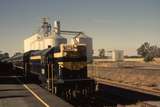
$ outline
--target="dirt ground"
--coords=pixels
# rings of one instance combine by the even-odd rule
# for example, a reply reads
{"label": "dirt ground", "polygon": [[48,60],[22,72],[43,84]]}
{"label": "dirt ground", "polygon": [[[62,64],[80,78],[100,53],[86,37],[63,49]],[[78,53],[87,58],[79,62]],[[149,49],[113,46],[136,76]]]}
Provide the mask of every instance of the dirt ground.
{"label": "dirt ground", "polygon": [[100,62],[102,61],[98,61],[91,64],[89,64],[88,67],[88,75],[91,77],[98,77],[98,78],[110,80],[119,82],[124,83],[125,83],[138,86],[143,86],[152,87],[156,89],[160,90],[160,63],[154,63],[150,62],[152,63],[137,62],[133,61],[117,62],[106,61]]}

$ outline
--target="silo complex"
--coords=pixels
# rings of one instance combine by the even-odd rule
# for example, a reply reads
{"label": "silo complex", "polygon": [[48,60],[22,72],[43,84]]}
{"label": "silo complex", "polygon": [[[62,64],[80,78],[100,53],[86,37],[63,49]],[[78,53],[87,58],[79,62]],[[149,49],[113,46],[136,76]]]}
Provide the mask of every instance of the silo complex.
{"label": "silo complex", "polygon": [[49,47],[58,46],[58,45],[63,43],[67,43],[67,39],[61,36],[60,34],[60,30],[56,30],[61,28],[58,27],[60,27],[60,23],[59,21],[55,21],[54,24],[54,29],[52,29],[50,24],[46,21],[46,19],[44,20],[43,21],[40,31],[34,34],[30,37],[24,40],[24,52],[26,52],[32,50],[41,50],[45,49]]}
{"label": "silo complex", "polygon": [[93,51],[93,47],[92,38],[91,38],[87,36],[82,32],[76,31],[64,31],[60,29],[60,21],[54,21],[54,23],[53,28],[48,22],[46,18],[43,18],[43,21],[39,31],[28,38],[24,40],[24,52],[26,52],[32,50],[42,50],[47,48],[56,46],[60,46],[60,44],[67,44],[67,38],[65,38],[60,34],[71,35],[75,35],[71,40],[71,45],[77,45],[81,44],[86,45],[87,49],[86,53],[87,55],[87,62],[92,62]]}

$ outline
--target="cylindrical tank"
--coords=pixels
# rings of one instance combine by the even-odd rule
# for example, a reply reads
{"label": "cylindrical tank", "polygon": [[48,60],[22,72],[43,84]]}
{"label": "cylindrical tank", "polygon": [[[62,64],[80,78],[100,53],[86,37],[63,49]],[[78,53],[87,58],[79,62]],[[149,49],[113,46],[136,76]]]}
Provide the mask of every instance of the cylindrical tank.
{"label": "cylindrical tank", "polygon": [[122,50],[113,50],[112,53],[112,61],[123,61],[124,59],[124,51]]}
{"label": "cylindrical tank", "polygon": [[41,34],[40,36],[37,32],[36,34],[34,34],[30,37],[24,40],[24,52],[26,52],[30,50],[35,50],[36,46],[36,45],[35,41],[39,40],[40,37],[41,39]]}
{"label": "cylindrical tank", "polygon": [[67,43],[67,39],[61,36],[60,33],[60,21],[55,21],[54,24],[54,38],[53,42],[55,46],[60,46],[60,44],[66,44]]}
{"label": "cylindrical tank", "polygon": [[53,37],[51,36],[47,37],[45,37],[44,40],[44,46],[43,44],[45,50],[46,49],[49,47],[53,47]]}
{"label": "cylindrical tank", "polygon": [[38,39],[37,41],[34,42],[34,46],[35,44],[34,49],[34,50],[38,50],[40,46],[39,43]]}
{"label": "cylindrical tank", "polygon": [[67,44],[67,39],[59,35],[55,35],[54,42],[55,47],[56,46],[60,46],[60,44]]}
{"label": "cylindrical tank", "polygon": [[59,35],[60,35],[60,21],[54,21],[54,32]]}
{"label": "cylindrical tank", "polygon": [[93,45],[92,38],[89,37],[85,35],[79,35],[79,36],[72,38],[71,41],[72,44],[86,44],[87,52],[86,50],[87,54],[86,52],[87,56],[87,62],[92,62],[93,50]]}
{"label": "cylindrical tank", "polygon": [[43,50],[44,48],[44,43],[43,39],[39,41],[39,46],[40,44],[39,49],[39,50]]}

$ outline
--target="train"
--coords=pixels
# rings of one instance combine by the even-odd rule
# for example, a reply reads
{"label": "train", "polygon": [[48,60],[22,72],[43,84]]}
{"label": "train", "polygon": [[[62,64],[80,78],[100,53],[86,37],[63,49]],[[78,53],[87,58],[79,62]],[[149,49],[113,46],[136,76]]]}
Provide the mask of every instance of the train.
{"label": "train", "polygon": [[32,81],[31,77],[36,76],[39,84],[40,85],[56,95],[66,99],[70,99],[75,98],[82,95],[86,95],[93,94],[95,90],[95,81],[87,76],[87,62],[86,45],[84,44],[79,44],[75,45],[71,44],[60,44],[59,46],[51,47],[46,48],[48,49],[38,50],[31,50],[22,54],[19,54],[14,56],[10,58],[10,62],[12,63],[14,68],[18,68],[22,69],[22,73],[26,79],[26,81]]}

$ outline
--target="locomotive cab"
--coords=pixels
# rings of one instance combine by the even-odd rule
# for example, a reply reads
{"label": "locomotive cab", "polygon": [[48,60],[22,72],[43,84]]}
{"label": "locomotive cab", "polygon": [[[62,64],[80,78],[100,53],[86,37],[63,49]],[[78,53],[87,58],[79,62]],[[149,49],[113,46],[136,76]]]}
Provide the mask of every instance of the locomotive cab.
{"label": "locomotive cab", "polygon": [[81,44],[82,45],[71,45],[61,44],[60,47],[60,52],[58,52],[54,53],[54,62],[56,62],[58,66],[59,74],[60,79],[64,79],[62,80],[69,79],[82,79],[87,77],[87,64],[86,51],[85,45]]}

